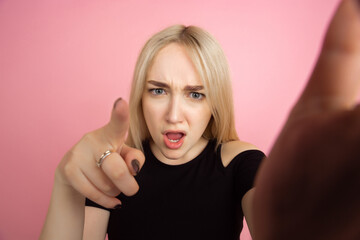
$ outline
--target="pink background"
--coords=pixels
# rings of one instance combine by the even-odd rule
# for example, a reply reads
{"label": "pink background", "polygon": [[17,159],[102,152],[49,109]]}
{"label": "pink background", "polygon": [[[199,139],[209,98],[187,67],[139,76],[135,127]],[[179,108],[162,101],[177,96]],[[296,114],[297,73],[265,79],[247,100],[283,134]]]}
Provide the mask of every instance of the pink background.
{"label": "pink background", "polygon": [[[162,0],[126,1],[104,0],[55,1],[37,0],[0,0],[0,107],[1,117],[0,132],[1,136],[0,195],[0,239],[37,239],[45,217],[51,192],[54,170],[65,152],[85,133],[106,123],[114,100],[120,96],[128,99],[130,82],[137,54],[147,38],[164,27],[178,23],[198,25],[208,30],[219,40],[228,58],[232,75],[237,128],[241,138],[251,142],[268,152],[290,108],[299,95],[313,67],[328,22],[339,0],[256,0],[250,1],[240,0],[172,1]],[[251,239],[245,229],[242,239]]]}

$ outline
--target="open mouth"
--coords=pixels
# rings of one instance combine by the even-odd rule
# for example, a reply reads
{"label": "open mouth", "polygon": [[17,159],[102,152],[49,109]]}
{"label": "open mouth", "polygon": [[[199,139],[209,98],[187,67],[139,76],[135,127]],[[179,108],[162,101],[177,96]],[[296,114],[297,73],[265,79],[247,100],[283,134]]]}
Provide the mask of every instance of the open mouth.
{"label": "open mouth", "polygon": [[182,145],[184,141],[185,134],[184,132],[176,131],[168,131],[166,132],[165,132],[163,136],[164,136],[164,142],[167,147],[171,149],[179,149]]}
{"label": "open mouth", "polygon": [[175,143],[179,142],[180,140],[184,135],[183,133],[177,132],[170,132],[166,133],[166,135],[170,142]]}

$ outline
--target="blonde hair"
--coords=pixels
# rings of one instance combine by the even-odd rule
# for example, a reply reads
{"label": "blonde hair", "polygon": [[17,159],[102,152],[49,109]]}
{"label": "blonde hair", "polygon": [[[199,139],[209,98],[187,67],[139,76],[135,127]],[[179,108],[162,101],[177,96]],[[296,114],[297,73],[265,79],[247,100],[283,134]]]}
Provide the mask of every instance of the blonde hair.
{"label": "blonde hair", "polygon": [[142,95],[144,90],[147,73],[152,64],[153,60],[158,52],[170,43],[176,43],[182,45],[186,49],[196,68],[204,85],[206,97],[212,113],[211,119],[203,135],[206,139],[217,139],[217,145],[227,141],[238,140],[235,125],[231,83],[228,65],[225,55],[219,44],[209,33],[202,29],[194,26],[174,25],[163,30],[152,36],[147,42],[143,48],[138,58],[135,69],[133,78],[129,104],[130,114],[130,128],[127,143],[131,146],[142,150],[142,142],[151,137],[144,119],[142,107]]}

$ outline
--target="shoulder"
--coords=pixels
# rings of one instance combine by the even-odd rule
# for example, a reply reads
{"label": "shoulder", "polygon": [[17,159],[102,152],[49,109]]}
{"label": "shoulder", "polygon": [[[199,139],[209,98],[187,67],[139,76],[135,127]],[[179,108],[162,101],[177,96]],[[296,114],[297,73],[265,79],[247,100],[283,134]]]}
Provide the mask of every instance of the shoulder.
{"label": "shoulder", "polygon": [[254,145],[250,143],[242,141],[230,141],[232,142],[227,142],[222,144],[221,155],[222,162],[225,167],[227,167],[230,163],[234,157],[243,152],[249,150],[261,150]]}

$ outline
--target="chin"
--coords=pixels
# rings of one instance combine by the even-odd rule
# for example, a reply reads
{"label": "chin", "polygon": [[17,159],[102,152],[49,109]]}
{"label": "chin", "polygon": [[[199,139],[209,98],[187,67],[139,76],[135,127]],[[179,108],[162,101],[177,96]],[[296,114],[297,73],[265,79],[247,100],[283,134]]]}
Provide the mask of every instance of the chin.
{"label": "chin", "polygon": [[164,157],[170,160],[177,160],[181,158],[182,156],[183,158],[183,154],[178,150],[166,150],[162,153]]}

